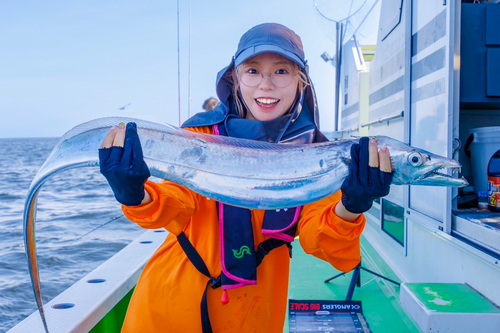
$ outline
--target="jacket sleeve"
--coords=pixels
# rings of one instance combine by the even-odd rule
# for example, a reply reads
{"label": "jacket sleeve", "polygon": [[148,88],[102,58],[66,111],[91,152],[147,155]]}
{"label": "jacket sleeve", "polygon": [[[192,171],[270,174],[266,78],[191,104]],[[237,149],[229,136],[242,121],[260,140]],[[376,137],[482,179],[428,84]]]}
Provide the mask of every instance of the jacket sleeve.
{"label": "jacket sleeve", "polygon": [[196,214],[199,208],[199,201],[201,196],[190,190],[184,187],[171,182],[165,181],[161,183],[156,183],[149,181],[145,183],[145,188],[149,193],[152,199],[150,203],[138,206],[127,206],[123,205],[122,209],[127,218],[144,228],[150,229],[165,228],[170,232],[177,235],[181,232],[189,221],[192,215]]}
{"label": "jacket sleeve", "polygon": [[303,206],[300,216],[298,227],[299,240],[301,245],[305,252],[323,260],[327,261],[337,269],[346,272],[351,270],[360,262],[360,249],[359,238],[364,228],[366,220],[362,213],[355,222],[344,221],[335,214],[335,208],[341,199],[341,194],[339,190],[337,193],[316,202]]}

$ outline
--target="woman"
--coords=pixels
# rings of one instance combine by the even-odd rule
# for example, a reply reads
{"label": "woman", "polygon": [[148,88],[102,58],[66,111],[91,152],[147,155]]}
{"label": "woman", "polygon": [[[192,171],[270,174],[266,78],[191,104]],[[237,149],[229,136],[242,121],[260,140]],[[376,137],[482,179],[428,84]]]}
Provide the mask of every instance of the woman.
{"label": "woman", "polygon": [[[145,228],[165,228],[170,234],[145,267],[131,300],[122,332],[282,332],[286,313],[290,255],[289,244],[297,234],[304,251],[326,261],[341,271],[351,271],[360,261],[359,238],[366,222],[361,213],[371,208],[373,200],[387,194],[392,177],[390,157],[387,149],[378,149],[375,139],[362,138],[351,150],[352,160],[349,175],[339,192],[316,202],[292,209],[277,211],[247,210],[217,203],[176,184],[165,181],[159,184],[148,181],[149,171],[143,160],[135,123],[111,130],[104,140],[100,152],[101,171],[110,184],[127,217]],[[242,35],[236,54],[230,64],[219,73],[217,80],[217,93],[221,102],[211,111],[197,114],[182,125],[191,131],[278,143],[308,143],[326,141],[318,126],[318,114],[313,86],[309,77],[300,38],[294,32],[279,24],[260,24]]]}

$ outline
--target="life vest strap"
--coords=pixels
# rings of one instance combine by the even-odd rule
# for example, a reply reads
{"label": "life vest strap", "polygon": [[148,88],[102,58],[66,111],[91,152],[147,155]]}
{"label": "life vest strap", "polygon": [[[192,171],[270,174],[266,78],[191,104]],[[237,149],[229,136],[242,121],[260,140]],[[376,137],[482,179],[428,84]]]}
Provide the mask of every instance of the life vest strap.
{"label": "life vest strap", "polygon": [[270,238],[259,244],[259,245],[255,255],[256,257],[256,266],[258,267],[261,263],[264,258],[268,253],[274,249],[286,244],[289,249],[289,253],[290,259],[292,256],[292,245],[288,242],[278,239]]}
{"label": "life vest strap", "polygon": [[[209,278],[209,279],[204,290],[200,306],[202,326],[202,333],[213,333],[208,312],[207,291],[209,286],[214,289],[221,287],[221,274],[216,278],[212,277],[205,263],[197,251],[183,232],[181,232],[177,237],[178,242],[188,258],[197,270],[202,274]],[[261,243],[260,243],[256,252],[256,265],[259,266],[266,255],[271,251],[276,248],[286,244],[289,250],[290,259],[292,256],[292,247],[290,243],[279,239],[271,238]]]}
{"label": "life vest strap", "polygon": [[[213,333],[209,316],[208,309],[207,296],[207,292],[208,286],[212,284],[212,279],[208,281],[204,291],[200,307],[202,326],[202,332],[205,333]],[[220,282],[220,278],[219,276],[219,280]]]}
{"label": "life vest strap", "polygon": [[201,257],[197,251],[186,236],[184,232],[181,232],[177,237],[178,242],[184,251],[188,258],[198,271],[210,279],[212,278],[210,273],[206,265]]}

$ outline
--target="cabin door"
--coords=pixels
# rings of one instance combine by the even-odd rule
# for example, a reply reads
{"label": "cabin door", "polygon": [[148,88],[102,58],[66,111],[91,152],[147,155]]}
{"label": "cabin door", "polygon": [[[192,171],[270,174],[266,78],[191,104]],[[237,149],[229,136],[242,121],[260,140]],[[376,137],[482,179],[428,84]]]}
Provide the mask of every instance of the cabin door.
{"label": "cabin door", "polygon": [[[451,147],[449,130],[452,112],[449,102],[450,43],[449,30],[449,8],[444,1],[428,0],[412,0],[411,49],[406,51],[411,53],[411,81],[409,132],[409,141],[412,146],[418,147],[439,155],[450,157],[451,153]],[[409,208],[435,220],[439,224],[447,219],[450,213],[449,200],[450,192],[448,188],[440,187],[410,186],[409,193]]]}

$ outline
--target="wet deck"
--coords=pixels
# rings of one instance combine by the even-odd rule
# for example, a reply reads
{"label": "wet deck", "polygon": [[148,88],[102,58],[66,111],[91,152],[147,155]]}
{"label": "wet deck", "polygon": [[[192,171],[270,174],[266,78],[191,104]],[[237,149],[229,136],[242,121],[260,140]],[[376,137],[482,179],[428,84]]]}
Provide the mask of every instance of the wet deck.
{"label": "wet deck", "polygon": [[[376,276],[361,270],[361,287],[356,287],[353,296],[353,300],[362,300],[363,312],[372,332],[389,333],[420,332],[418,327],[399,304],[399,287],[380,278],[372,279]],[[289,299],[320,300],[345,300],[350,281],[351,273],[324,284],[324,280],[340,273],[329,264],[304,253],[296,239],[293,249],[293,258],[291,262],[291,272],[289,294]],[[362,266],[394,280],[400,281],[394,273],[363,236],[361,242],[362,257],[363,261]],[[287,319],[284,332],[289,332]]]}

